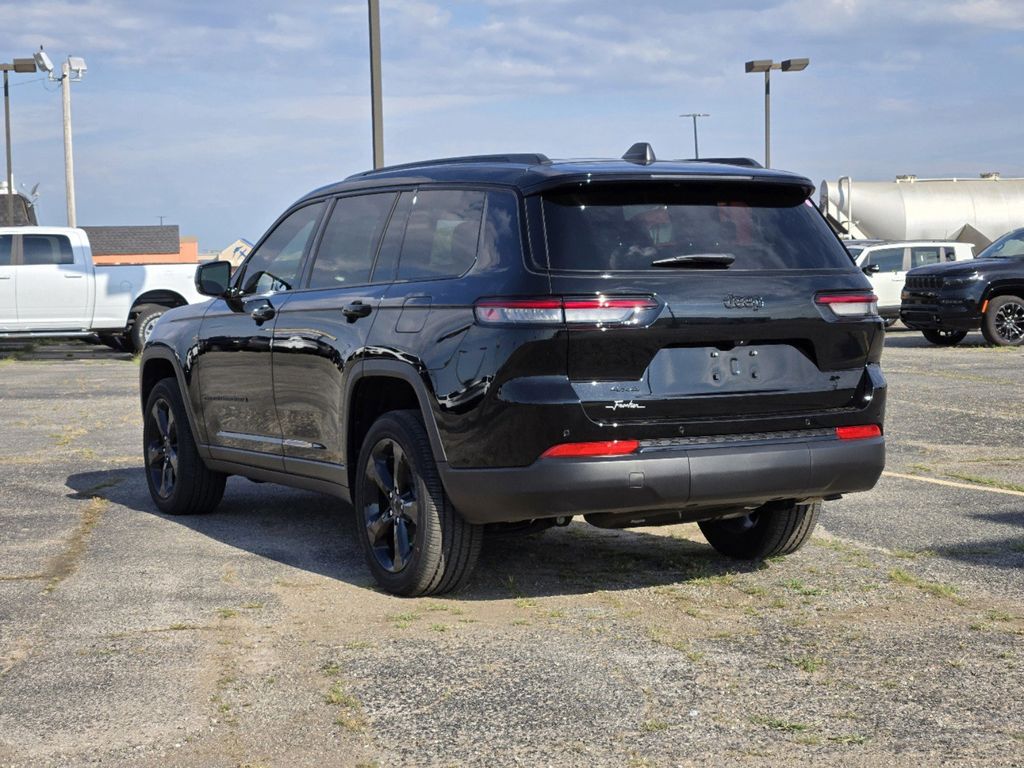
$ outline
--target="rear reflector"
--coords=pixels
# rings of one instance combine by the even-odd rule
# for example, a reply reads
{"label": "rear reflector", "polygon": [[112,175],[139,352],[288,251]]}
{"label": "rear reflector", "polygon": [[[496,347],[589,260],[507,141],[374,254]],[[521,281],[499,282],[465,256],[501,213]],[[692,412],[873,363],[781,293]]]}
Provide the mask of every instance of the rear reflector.
{"label": "rear reflector", "polygon": [[614,456],[631,454],[638,450],[640,445],[638,440],[613,440],[605,441],[559,444],[550,448],[543,453],[541,458],[596,457],[603,456]]}
{"label": "rear reflector", "polygon": [[816,296],[815,301],[818,305],[827,306],[837,317],[864,317],[877,315],[877,297],[873,294],[857,293],[855,294],[824,294]]}
{"label": "rear reflector", "polygon": [[652,297],[547,297],[532,299],[511,299],[497,298],[478,301],[475,307],[475,315],[478,323],[493,325],[518,325],[527,324],[550,325],[575,325],[607,327],[611,326],[642,325],[652,322],[660,306]]}
{"label": "rear reflector", "polygon": [[841,440],[851,440],[872,438],[881,436],[881,430],[878,425],[873,424],[869,425],[847,426],[836,428],[836,436]]}

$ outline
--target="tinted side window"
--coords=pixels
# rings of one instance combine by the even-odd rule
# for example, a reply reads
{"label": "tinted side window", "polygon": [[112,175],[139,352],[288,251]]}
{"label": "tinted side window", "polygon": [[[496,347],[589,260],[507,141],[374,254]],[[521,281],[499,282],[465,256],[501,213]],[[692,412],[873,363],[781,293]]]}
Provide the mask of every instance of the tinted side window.
{"label": "tinted side window", "polygon": [[0,235],[0,266],[7,266],[11,264],[12,260],[12,250],[13,236],[9,235]]}
{"label": "tinted side window", "polygon": [[478,257],[481,266],[489,267],[500,262],[507,264],[522,264],[522,247],[518,200],[514,193],[503,191],[488,191],[487,202],[483,228],[481,233]]}
{"label": "tinted side window", "polygon": [[338,199],[335,205],[318,248],[309,283],[310,288],[335,287],[368,283],[375,253],[382,233],[395,199],[395,193],[388,193]]}
{"label": "tinted side window", "polygon": [[887,249],[881,249],[870,253],[865,265],[873,264],[878,265],[880,273],[889,273],[903,271],[904,253],[904,248],[889,248]]}
{"label": "tinted side window", "polygon": [[937,263],[941,262],[940,251],[940,247],[911,247],[911,268]]}
{"label": "tinted side window", "polygon": [[43,265],[70,264],[74,262],[72,247],[68,238],[60,235],[23,235],[22,244],[23,252],[22,261],[23,265]]}
{"label": "tinted side window", "polygon": [[283,220],[252,254],[246,263],[240,284],[244,293],[262,293],[289,290],[294,287],[304,253],[316,229],[324,204],[318,203],[299,209]]}
{"label": "tinted side window", "polygon": [[444,190],[417,191],[407,225],[398,270],[398,280],[424,279],[459,276],[466,272],[475,261],[486,194],[482,191]]}

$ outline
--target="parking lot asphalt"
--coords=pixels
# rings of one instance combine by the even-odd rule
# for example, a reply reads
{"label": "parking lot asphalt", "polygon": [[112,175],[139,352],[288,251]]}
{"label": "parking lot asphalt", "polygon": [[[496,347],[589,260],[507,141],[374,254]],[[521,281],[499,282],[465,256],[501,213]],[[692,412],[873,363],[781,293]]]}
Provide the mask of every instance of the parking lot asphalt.
{"label": "parking lot asphalt", "polygon": [[142,474],[136,363],[128,356],[83,343],[0,346],[0,766],[139,765],[143,766],[746,765],[1024,765],[1024,450],[1017,388],[1024,351],[986,348],[975,333],[956,349],[931,347],[916,333],[896,329],[888,338],[883,362],[889,383],[887,472],[875,490],[828,504],[814,541],[797,555],[757,565],[730,563],[713,554],[694,525],[606,532],[578,523],[525,539],[490,541],[467,589],[438,599],[405,600],[378,593],[363,564],[346,506],[328,497],[232,478],[222,506],[209,516],[174,518],[156,513]]}

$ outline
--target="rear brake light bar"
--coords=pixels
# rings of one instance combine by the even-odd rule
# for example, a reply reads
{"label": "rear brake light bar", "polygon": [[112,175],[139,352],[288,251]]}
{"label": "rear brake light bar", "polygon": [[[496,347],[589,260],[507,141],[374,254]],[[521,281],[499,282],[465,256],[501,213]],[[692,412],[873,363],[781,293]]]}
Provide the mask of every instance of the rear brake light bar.
{"label": "rear brake light bar", "polygon": [[613,327],[650,324],[661,305],[651,297],[600,297],[554,297],[514,299],[498,298],[479,300],[475,306],[475,316],[479,323],[489,325],[563,325]]}
{"label": "rear brake light bar", "polygon": [[873,424],[868,425],[846,426],[836,428],[836,435],[839,440],[851,440],[872,438],[881,436],[881,430],[879,425]]}
{"label": "rear brake light bar", "polygon": [[827,307],[836,316],[841,318],[877,316],[877,296],[871,293],[840,293],[835,294],[820,294],[814,299],[817,305]]}

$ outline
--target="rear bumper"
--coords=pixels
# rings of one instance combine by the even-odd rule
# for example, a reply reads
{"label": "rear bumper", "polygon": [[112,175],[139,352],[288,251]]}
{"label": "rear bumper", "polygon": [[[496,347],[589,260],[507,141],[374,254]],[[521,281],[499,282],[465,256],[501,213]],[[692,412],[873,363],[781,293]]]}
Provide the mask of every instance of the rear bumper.
{"label": "rear bumper", "polygon": [[468,521],[475,523],[507,522],[597,512],[629,512],[663,510],[718,510],[732,506],[751,506],[779,499],[808,499],[872,489],[885,466],[885,440],[880,437],[860,440],[810,439],[667,450],[661,449],[622,457],[589,459],[545,459],[523,468],[491,469],[442,469],[442,479],[453,504]]}

